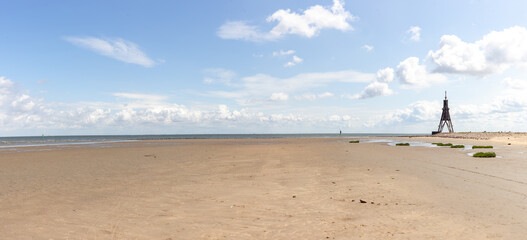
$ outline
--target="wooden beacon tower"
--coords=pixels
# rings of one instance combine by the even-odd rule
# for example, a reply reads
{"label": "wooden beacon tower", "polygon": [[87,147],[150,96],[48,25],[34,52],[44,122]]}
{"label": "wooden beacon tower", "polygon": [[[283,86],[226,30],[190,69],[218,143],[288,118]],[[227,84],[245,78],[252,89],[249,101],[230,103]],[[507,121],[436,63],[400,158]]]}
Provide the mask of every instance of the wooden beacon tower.
{"label": "wooden beacon tower", "polygon": [[447,126],[449,133],[453,133],[454,132],[453,127],[450,116],[449,111],[447,96],[446,90],[445,92],[445,98],[443,102],[443,106],[441,118],[438,128],[438,130],[432,132],[432,136],[434,134],[441,133],[445,125]]}

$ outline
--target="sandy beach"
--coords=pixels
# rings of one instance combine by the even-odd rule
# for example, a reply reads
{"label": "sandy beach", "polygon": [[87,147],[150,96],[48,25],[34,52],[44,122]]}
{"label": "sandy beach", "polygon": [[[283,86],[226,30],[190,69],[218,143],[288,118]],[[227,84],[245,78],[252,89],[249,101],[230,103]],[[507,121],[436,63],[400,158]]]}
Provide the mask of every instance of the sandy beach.
{"label": "sandy beach", "polygon": [[527,137],[502,135],[485,138],[471,137],[461,138],[439,137],[383,138],[391,141],[410,142],[446,142],[475,145],[493,145],[498,158],[486,159],[473,158],[467,154],[476,151],[441,147],[391,147],[385,142],[370,142],[372,138],[360,138],[361,143],[351,144],[348,138],[190,140],[145,141],[124,143],[110,143],[103,146],[49,147],[28,147],[16,151],[4,150],[0,154],[0,239],[523,239],[527,234]]}

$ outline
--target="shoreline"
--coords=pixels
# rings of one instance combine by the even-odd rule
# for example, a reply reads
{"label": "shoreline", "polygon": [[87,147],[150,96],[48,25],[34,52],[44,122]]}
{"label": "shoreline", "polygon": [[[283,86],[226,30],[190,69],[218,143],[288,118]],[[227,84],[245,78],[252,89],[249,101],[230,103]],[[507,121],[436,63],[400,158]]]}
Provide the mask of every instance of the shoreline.
{"label": "shoreline", "polygon": [[408,137],[411,138],[425,137],[463,139],[488,140],[510,138],[527,138],[527,133],[519,132],[463,132],[461,133],[440,133],[435,135],[425,134],[386,133],[345,133],[341,135],[329,133],[320,133],[314,134],[310,133],[304,134],[190,134],[168,135],[83,135],[61,136],[47,136],[43,137],[39,136],[17,137],[0,137],[0,150],[10,148],[40,147],[57,146],[61,147],[68,146],[106,144],[127,142],[148,141],[192,140],[193,139],[293,139],[316,138],[400,138]]}
{"label": "shoreline", "polygon": [[411,135],[403,136],[388,134],[381,136],[369,136],[372,134],[365,134],[365,136],[359,136],[351,134],[346,136],[324,135],[323,137],[313,136],[303,136],[295,134],[294,137],[267,137],[245,138],[188,138],[166,139],[125,140],[98,141],[88,142],[73,142],[55,143],[33,144],[7,145],[0,145],[0,153],[5,152],[48,151],[61,150],[71,148],[111,148],[131,146],[139,146],[145,144],[153,144],[164,145],[191,143],[195,141],[206,140],[213,140],[231,142],[240,142],[256,140],[259,141],[292,140],[325,139],[329,140],[370,139],[407,139],[406,141],[417,141],[423,143],[427,143],[438,142],[433,139],[444,139],[445,142],[453,142],[457,144],[480,145],[486,142],[495,144],[522,145],[527,145],[527,133],[513,132],[472,132],[470,133],[441,133],[434,135]]}
{"label": "shoreline", "polygon": [[527,137],[527,133],[525,132],[459,132],[455,132],[453,133],[440,133],[433,135],[430,136],[434,137],[455,138],[477,139],[484,140],[489,140],[493,138],[500,137]]}

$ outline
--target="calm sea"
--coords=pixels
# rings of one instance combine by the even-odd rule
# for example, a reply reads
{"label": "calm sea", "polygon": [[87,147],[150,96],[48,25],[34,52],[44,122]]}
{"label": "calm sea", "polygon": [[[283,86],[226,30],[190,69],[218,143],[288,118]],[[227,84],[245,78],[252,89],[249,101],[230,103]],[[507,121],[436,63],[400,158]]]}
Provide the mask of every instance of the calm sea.
{"label": "calm sea", "polygon": [[187,139],[257,139],[280,138],[318,138],[341,137],[387,137],[410,136],[423,136],[428,134],[413,134],[359,133],[346,133],[341,135],[335,134],[205,134],[163,135],[99,135],[77,136],[42,136],[8,137],[0,137],[0,148],[11,147],[43,146],[54,145],[97,144],[101,143],[120,142],[147,140]]}

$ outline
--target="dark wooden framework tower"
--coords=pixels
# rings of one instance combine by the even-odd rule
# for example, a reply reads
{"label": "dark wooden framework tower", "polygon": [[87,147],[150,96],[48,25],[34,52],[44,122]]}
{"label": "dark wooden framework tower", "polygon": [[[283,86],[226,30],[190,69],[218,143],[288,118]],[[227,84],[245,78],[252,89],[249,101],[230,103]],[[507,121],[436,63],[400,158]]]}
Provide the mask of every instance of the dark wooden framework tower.
{"label": "dark wooden framework tower", "polygon": [[432,132],[432,134],[436,134],[442,132],[443,129],[445,125],[447,126],[449,133],[453,133],[454,131],[450,116],[449,111],[447,96],[446,90],[445,92],[445,98],[443,102],[443,106],[441,118],[437,131]]}

